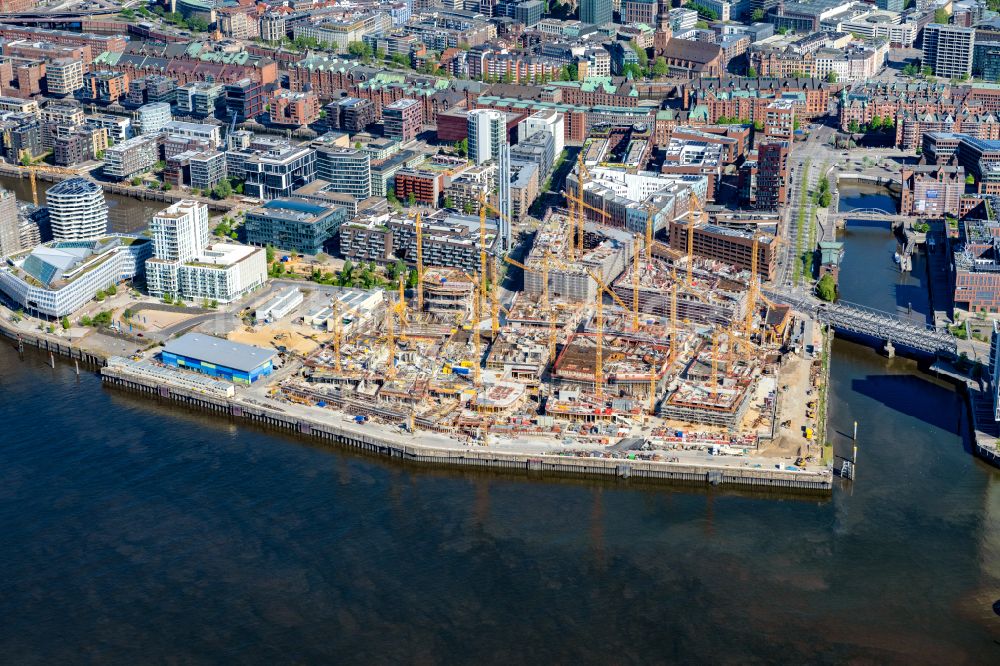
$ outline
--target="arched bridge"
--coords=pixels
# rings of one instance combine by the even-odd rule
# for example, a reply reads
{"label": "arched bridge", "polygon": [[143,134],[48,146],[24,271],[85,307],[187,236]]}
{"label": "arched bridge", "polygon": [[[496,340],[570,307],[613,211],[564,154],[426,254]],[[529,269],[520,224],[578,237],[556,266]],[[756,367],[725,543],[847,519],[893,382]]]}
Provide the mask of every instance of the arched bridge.
{"label": "arched bridge", "polygon": [[903,318],[891,313],[844,301],[831,304],[782,292],[765,292],[772,300],[790,305],[798,310],[808,313],[821,323],[828,324],[835,329],[868,336],[885,341],[895,346],[901,346],[931,354],[947,353],[954,354],[958,351],[956,339],[949,333],[917,321]]}
{"label": "arched bridge", "polygon": [[838,211],[829,213],[829,219],[840,221],[845,221],[849,219],[863,220],[884,221],[892,225],[901,223],[913,217],[899,213],[892,213],[879,209],[858,209],[849,211]]}

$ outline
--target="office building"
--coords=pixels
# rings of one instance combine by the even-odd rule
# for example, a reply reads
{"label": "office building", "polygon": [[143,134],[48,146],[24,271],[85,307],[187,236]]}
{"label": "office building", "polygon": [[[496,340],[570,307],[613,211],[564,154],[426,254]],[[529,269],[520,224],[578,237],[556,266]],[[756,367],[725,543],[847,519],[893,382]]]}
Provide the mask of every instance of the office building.
{"label": "office building", "polygon": [[46,191],[46,200],[52,229],[53,239],[57,241],[67,241],[97,238],[107,233],[108,219],[108,208],[106,204],[103,190],[98,183],[79,177],[75,177],[57,183]]}
{"label": "office building", "polygon": [[649,26],[654,25],[656,16],[657,6],[656,0],[621,0],[620,6],[621,22],[626,25],[633,24],[643,24]]}
{"label": "office building", "polygon": [[325,108],[327,115],[327,123],[330,129],[343,131],[353,134],[365,131],[367,126],[375,122],[374,106],[370,100],[352,97],[348,97],[328,104]]}
{"label": "office building", "polygon": [[971,313],[993,314],[1000,312],[1000,228],[993,220],[971,219],[966,218],[960,222],[960,239],[952,242],[956,249],[953,254],[955,277],[955,285],[953,299],[955,307],[965,309]]}
{"label": "office building", "polygon": [[498,159],[501,146],[507,144],[506,121],[506,116],[503,112],[484,109],[468,111],[467,120],[468,156],[476,164],[481,164],[487,161]]}
{"label": "office building", "polygon": [[554,141],[551,134],[541,129],[509,149],[511,159],[516,161],[533,163],[537,165],[539,170],[539,176],[543,179],[547,177],[553,166],[555,157],[554,148]]}
{"label": "office building", "polygon": [[71,315],[93,299],[98,291],[131,279],[143,271],[144,262],[151,255],[152,243],[146,238],[122,235],[98,238],[85,242],[78,240],[50,242],[9,258],[0,268],[0,290],[29,315],[54,319]]}
{"label": "office building", "polygon": [[298,147],[284,145],[274,147],[250,156],[243,163],[244,193],[248,196],[266,200],[290,196],[294,190],[315,180],[316,151],[311,148],[302,146]]}
{"label": "office building", "polygon": [[217,125],[206,123],[196,123],[174,120],[166,123],[163,130],[166,135],[195,139],[207,142],[212,149],[218,148],[222,145],[221,134],[221,128]]}
{"label": "office building", "polygon": [[[340,228],[340,248],[345,258],[355,262],[373,262],[384,265],[401,259],[410,266],[415,265],[416,247],[416,231],[414,218],[402,214],[386,213],[353,220]],[[441,210],[422,218],[422,245],[424,266],[458,268],[470,274],[479,270],[480,250],[479,216],[451,214]],[[494,221],[487,219],[486,251],[494,250],[497,234]]]}
{"label": "office building", "polygon": [[902,215],[941,218],[947,214],[958,218],[961,211],[960,201],[966,187],[966,173],[964,168],[960,166],[930,165],[904,165],[901,170],[901,181],[902,185],[900,211]]}
{"label": "office building", "polygon": [[759,144],[757,151],[751,153],[740,169],[738,187],[742,204],[753,208],[765,210],[776,210],[787,202],[788,160],[790,152],[790,144],[786,141],[769,141]]}
{"label": "office building", "polygon": [[287,35],[287,23],[284,15],[272,12],[268,12],[262,16],[259,21],[259,30],[261,39],[266,42],[272,43],[281,42]]}
{"label": "office building", "polygon": [[205,117],[215,114],[217,101],[224,98],[224,88],[222,84],[217,84],[200,81],[195,81],[179,87],[175,90],[177,111],[179,115],[189,115]]}
{"label": "office building", "polygon": [[366,199],[372,195],[371,180],[370,155],[365,151],[353,148],[321,147],[316,150],[316,170],[317,178],[328,182],[330,191],[348,193],[358,200]]}
{"label": "office building", "polygon": [[71,95],[84,87],[84,65],[82,60],[70,58],[60,58],[49,62],[46,66],[46,74],[47,90],[49,95],[60,96]]}
{"label": "office building", "polygon": [[579,5],[579,17],[581,22],[596,25],[603,25],[611,22],[613,17],[613,9],[612,0],[580,0]]}
{"label": "office building", "polygon": [[302,126],[310,124],[318,119],[320,109],[319,100],[314,92],[302,92],[282,91],[272,98],[270,104],[270,121],[274,124]]}
{"label": "office building", "polygon": [[397,140],[402,143],[406,143],[415,139],[420,131],[423,121],[421,104],[417,100],[404,98],[384,107],[382,115],[383,119],[385,136]]}
{"label": "office building", "polygon": [[186,300],[230,302],[263,285],[266,280],[266,260],[263,249],[240,245],[223,243],[209,244],[208,211],[206,204],[182,199],[154,216],[149,224],[154,246],[154,256],[145,262],[147,287],[150,295],[157,297],[168,295]]}
{"label": "office building", "polygon": [[324,246],[338,231],[347,218],[347,210],[339,206],[325,206],[300,198],[274,199],[259,207],[246,212],[244,226],[248,242],[260,246],[271,245],[280,249],[315,255],[324,251]]}
{"label": "office building", "polygon": [[266,105],[266,94],[264,84],[251,78],[246,78],[234,83],[225,85],[224,89],[226,109],[226,118],[230,119],[235,116],[237,122],[241,122],[255,118],[263,113]]}
{"label": "office building", "polygon": [[147,172],[154,166],[159,159],[160,136],[156,135],[141,135],[116,144],[105,151],[103,171],[106,176],[122,180]]}
{"label": "office building", "polygon": [[935,76],[946,78],[965,78],[971,76],[974,51],[975,29],[952,25],[945,25],[933,23],[924,28],[922,64],[931,68]]}
{"label": "office building", "polygon": [[191,155],[188,160],[190,175],[190,186],[195,189],[208,190],[212,189],[227,177],[226,162],[226,156],[224,152],[218,151],[203,151]]}
{"label": "office building", "polygon": [[140,134],[151,134],[158,133],[172,121],[171,107],[169,103],[165,102],[156,102],[146,104],[142,106],[134,112],[134,118],[137,132]]}

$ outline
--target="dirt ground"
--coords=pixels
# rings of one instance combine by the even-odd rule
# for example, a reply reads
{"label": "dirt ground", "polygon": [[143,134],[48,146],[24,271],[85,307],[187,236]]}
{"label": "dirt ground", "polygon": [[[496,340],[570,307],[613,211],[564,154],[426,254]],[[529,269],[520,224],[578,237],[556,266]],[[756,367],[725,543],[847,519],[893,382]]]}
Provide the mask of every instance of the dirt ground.
{"label": "dirt ground", "polygon": [[153,310],[141,310],[135,317],[136,322],[147,330],[152,331],[158,331],[181,322],[186,321],[196,315],[182,312],[169,312]]}
{"label": "dirt ground", "polygon": [[[329,339],[331,335],[324,333],[307,333],[311,336],[315,336],[315,341],[295,328],[280,324],[255,327],[253,332],[248,331],[245,327],[240,327],[227,335],[228,339],[238,342],[266,348],[275,348],[281,345],[293,352],[305,355],[312,353],[321,343]],[[274,338],[281,335],[279,339]]]}
{"label": "dirt ground", "polygon": [[[818,399],[818,392],[810,385],[809,374],[812,359],[798,356],[793,356],[782,370],[779,379],[780,404],[779,409],[779,422],[791,421],[790,427],[780,429],[780,436],[770,445],[758,452],[759,455],[770,456],[780,455],[797,456],[803,453],[811,453],[819,457],[821,450],[814,440],[811,450],[807,451],[809,444],[804,435],[804,427],[816,428],[816,418],[806,418],[807,403]],[[786,385],[788,390],[780,390]],[[811,395],[806,392],[812,390]]]}

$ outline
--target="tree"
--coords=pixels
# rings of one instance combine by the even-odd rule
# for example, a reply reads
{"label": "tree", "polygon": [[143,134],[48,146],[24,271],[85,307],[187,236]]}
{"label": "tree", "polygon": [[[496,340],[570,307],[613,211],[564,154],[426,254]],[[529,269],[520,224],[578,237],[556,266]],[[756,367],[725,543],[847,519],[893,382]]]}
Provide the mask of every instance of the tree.
{"label": "tree", "polygon": [[850,120],[848,127],[848,131],[853,134],[859,132],[860,128],[856,120]]}
{"label": "tree", "polygon": [[61,325],[64,330],[68,330],[72,327],[68,319],[68,317],[64,316],[61,320]]}
{"label": "tree", "polygon": [[833,302],[836,297],[836,286],[832,276],[827,272],[819,281],[816,288],[817,296],[822,300],[828,302]]}
{"label": "tree", "polygon": [[836,72],[831,71],[827,75],[826,79],[828,83],[836,83],[838,80],[838,76]]}
{"label": "tree", "polygon": [[915,76],[918,72],[917,68],[913,63],[909,63],[903,68],[902,73],[907,76]]}
{"label": "tree", "polygon": [[643,69],[638,65],[634,63],[628,63],[623,68],[623,73],[626,77],[634,80],[643,78]]}
{"label": "tree", "polygon": [[975,179],[973,174],[968,174],[966,177],[965,181],[966,185],[974,185],[975,183]]}
{"label": "tree", "polygon": [[753,78],[757,78],[758,77],[758,73],[756,69],[752,66],[748,68],[747,73],[747,77]]}
{"label": "tree", "polygon": [[275,258],[275,249],[273,245],[267,243],[265,250],[266,262],[269,264],[274,262]]}
{"label": "tree", "polygon": [[112,284],[112,285],[108,286],[105,291],[107,295],[112,295],[112,296],[117,294],[117,289],[116,285]]}
{"label": "tree", "polygon": [[783,26],[777,29],[777,33],[780,35],[784,35],[788,33],[789,29],[787,27]]}
{"label": "tree", "polygon": [[455,148],[460,156],[465,157],[468,155],[468,140],[466,137],[455,143]]}
{"label": "tree", "polygon": [[371,47],[366,42],[352,42],[348,44],[348,53],[365,61],[370,60],[373,54]]}
{"label": "tree", "polygon": [[411,192],[408,196],[407,201],[409,207],[413,207],[416,203],[416,198],[415,193]]}
{"label": "tree", "polygon": [[873,117],[869,124],[869,131],[878,131],[882,126],[882,121],[881,117],[877,116],[873,116]]}
{"label": "tree", "polygon": [[829,208],[832,201],[832,194],[828,191],[820,193],[818,200],[818,205],[823,208]]}
{"label": "tree", "polygon": [[162,190],[164,191],[168,191],[172,190],[172,184],[168,182],[164,182],[162,185]]}
{"label": "tree", "polygon": [[26,167],[31,165],[32,161],[31,157],[27,150],[23,150],[20,160],[21,165]]}
{"label": "tree", "polygon": [[685,9],[689,9],[697,12],[700,18],[710,21],[718,20],[719,17],[717,12],[709,8],[694,2],[689,2],[685,5]]}
{"label": "tree", "polygon": [[648,65],[648,56],[645,48],[638,47],[634,42],[631,44],[632,48],[636,55],[639,66],[645,69]]}
{"label": "tree", "polygon": [[475,210],[475,206],[473,205],[471,201],[467,201],[463,206],[463,212],[467,215],[474,214]]}
{"label": "tree", "polygon": [[106,297],[104,290],[98,290],[95,294],[95,300],[99,301],[103,301]]}
{"label": "tree", "polygon": [[444,207],[450,209],[450,208],[454,208],[454,203],[453,199],[449,196],[445,196],[444,201]]}
{"label": "tree", "polygon": [[765,12],[763,8],[758,8],[753,11],[751,15],[751,20],[754,22],[760,22],[764,20],[765,16]]}
{"label": "tree", "polygon": [[933,69],[929,66],[923,66],[920,72],[924,75],[922,76],[928,77],[933,75]]}
{"label": "tree", "polygon": [[934,23],[945,25],[949,23],[950,15],[946,9],[942,8],[937,8],[934,13]]}
{"label": "tree", "polygon": [[656,58],[652,68],[652,73],[656,76],[665,76],[668,72],[668,67],[666,61],[664,57],[661,56]]}
{"label": "tree", "polygon": [[218,182],[213,190],[213,194],[220,199],[227,199],[232,193],[232,188],[228,180],[225,179]]}

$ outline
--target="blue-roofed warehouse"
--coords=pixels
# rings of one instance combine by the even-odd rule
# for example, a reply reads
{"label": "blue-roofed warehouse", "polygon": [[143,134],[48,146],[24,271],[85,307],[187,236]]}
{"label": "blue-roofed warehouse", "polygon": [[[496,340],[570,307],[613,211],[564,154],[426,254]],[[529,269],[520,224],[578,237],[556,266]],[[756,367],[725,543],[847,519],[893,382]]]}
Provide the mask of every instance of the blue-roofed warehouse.
{"label": "blue-roofed warehouse", "polygon": [[197,333],[188,333],[180,337],[169,341],[161,351],[161,360],[165,365],[182,368],[229,380],[235,383],[250,384],[273,372],[273,359],[275,351]]}

